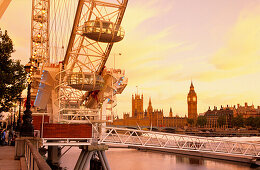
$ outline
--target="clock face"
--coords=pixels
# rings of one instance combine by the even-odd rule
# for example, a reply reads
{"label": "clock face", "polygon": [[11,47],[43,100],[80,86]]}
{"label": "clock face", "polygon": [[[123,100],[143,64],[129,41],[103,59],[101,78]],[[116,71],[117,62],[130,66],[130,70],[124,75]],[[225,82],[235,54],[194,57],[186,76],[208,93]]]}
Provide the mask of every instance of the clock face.
{"label": "clock face", "polygon": [[193,101],[196,101],[196,97],[193,97]]}
{"label": "clock face", "polygon": [[191,99],[192,98],[188,97],[188,101],[191,101]]}

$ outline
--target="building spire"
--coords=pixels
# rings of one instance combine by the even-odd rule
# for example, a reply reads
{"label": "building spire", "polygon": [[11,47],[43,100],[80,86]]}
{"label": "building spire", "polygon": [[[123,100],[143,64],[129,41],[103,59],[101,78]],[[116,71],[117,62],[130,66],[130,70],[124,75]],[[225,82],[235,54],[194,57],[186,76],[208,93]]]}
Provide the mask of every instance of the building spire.
{"label": "building spire", "polygon": [[193,83],[191,79],[191,83],[190,88],[192,89],[193,88],[194,89]]}
{"label": "building spire", "polygon": [[191,79],[190,91],[194,91],[194,86],[192,81]]}
{"label": "building spire", "polygon": [[172,108],[171,106],[170,108],[169,117],[173,117]]}
{"label": "building spire", "polygon": [[147,110],[148,113],[148,117],[152,114],[153,110],[152,104],[151,101],[151,96],[149,99],[149,102]]}

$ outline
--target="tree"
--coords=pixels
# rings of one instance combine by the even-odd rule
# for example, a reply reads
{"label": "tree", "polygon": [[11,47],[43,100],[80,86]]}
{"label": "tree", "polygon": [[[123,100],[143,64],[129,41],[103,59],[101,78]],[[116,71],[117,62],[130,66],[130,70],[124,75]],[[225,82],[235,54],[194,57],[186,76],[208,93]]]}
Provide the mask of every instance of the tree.
{"label": "tree", "polygon": [[249,118],[246,118],[244,123],[245,123],[246,126],[256,127],[256,123],[255,125],[256,121],[255,123],[255,118],[251,117],[247,117]]}
{"label": "tree", "polygon": [[233,117],[231,121],[232,126],[235,127],[239,128],[244,126],[244,121],[242,115],[238,115],[237,117]]}
{"label": "tree", "polygon": [[207,123],[207,120],[205,116],[198,116],[197,123],[200,127],[204,127]]}
{"label": "tree", "polygon": [[25,84],[26,74],[22,65],[21,65],[19,60],[15,61],[11,59],[11,53],[13,53],[14,52],[12,40],[11,40],[8,35],[6,30],[4,34],[3,35],[0,29],[0,83],[0,113],[4,111],[9,111],[9,109],[13,106],[13,102],[17,101],[18,97],[20,96],[22,92],[25,88]]}
{"label": "tree", "polygon": [[226,116],[222,115],[220,115],[217,120],[217,122],[220,128],[221,127],[224,125],[226,125]]}
{"label": "tree", "polygon": [[260,128],[260,117],[255,117],[254,122],[254,124],[256,128]]}
{"label": "tree", "polygon": [[188,117],[187,122],[188,124],[192,126],[194,123],[194,119],[189,119]]}

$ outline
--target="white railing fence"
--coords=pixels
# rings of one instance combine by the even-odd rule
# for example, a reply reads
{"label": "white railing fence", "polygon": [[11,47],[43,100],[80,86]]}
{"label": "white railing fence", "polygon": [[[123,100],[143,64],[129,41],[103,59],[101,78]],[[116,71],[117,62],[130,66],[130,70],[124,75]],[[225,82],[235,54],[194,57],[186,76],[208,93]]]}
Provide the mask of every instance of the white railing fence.
{"label": "white railing fence", "polygon": [[260,158],[260,144],[228,140],[221,139],[217,139],[206,137],[191,136],[187,135],[176,134],[148,131],[139,130],[122,128],[108,127],[104,127],[106,133],[103,134],[100,140],[101,143],[110,144],[114,144],[130,146],[149,147],[168,149],[175,149],[192,151],[205,152],[217,153],[237,155],[246,156],[250,156]]}

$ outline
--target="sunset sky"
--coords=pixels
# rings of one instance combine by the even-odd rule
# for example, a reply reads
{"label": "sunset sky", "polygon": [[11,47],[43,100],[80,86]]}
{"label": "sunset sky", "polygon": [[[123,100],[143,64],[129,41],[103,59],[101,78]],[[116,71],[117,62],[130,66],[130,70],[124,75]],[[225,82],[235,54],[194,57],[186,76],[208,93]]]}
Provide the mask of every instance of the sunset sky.
{"label": "sunset sky", "polygon": [[[124,112],[131,112],[131,95],[136,93],[138,85],[138,92],[144,95],[144,108],[147,108],[149,97],[152,99],[153,109],[164,109],[164,115],[168,117],[169,109],[172,106],[174,115],[184,116],[187,112],[187,95],[192,79],[198,98],[198,113],[205,112],[209,106],[213,106],[243,104],[247,102],[256,106],[260,104],[260,0],[148,0],[129,0],[128,6],[122,24],[126,33],[125,37],[123,41],[115,44],[111,53],[116,56],[116,68],[124,69],[129,80],[128,85],[122,95],[118,95],[118,101],[117,112],[120,116]],[[13,58],[22,60],[22,64],[26,64],[29,60],[30,52],[30,38],[31,0],[13,0],[0,21],[0,26],[3,30],[7,29],[14,42],[16,51],[13,55]],[[111,55],[107,65],[111,63],[113,58]],[[117,55],[119,53],[123,54],[121,56]]]}

